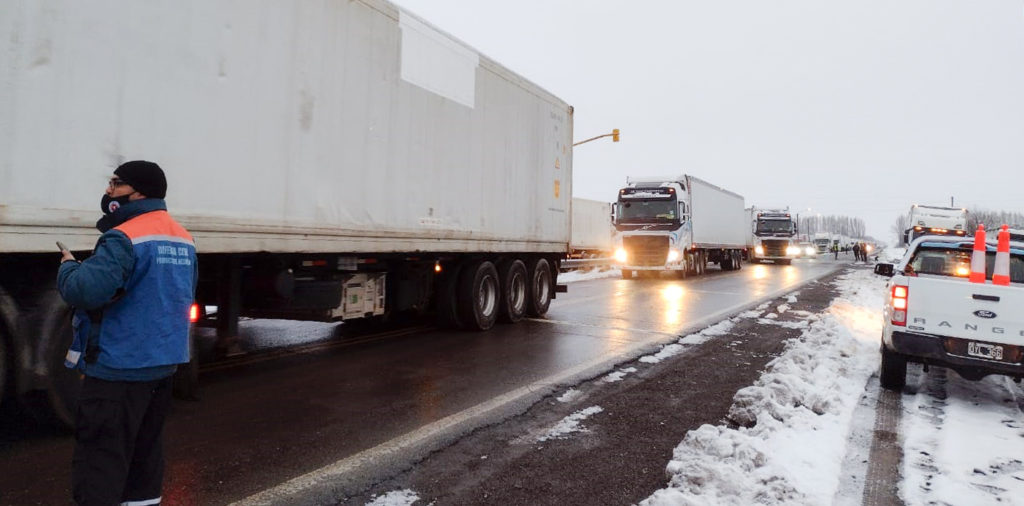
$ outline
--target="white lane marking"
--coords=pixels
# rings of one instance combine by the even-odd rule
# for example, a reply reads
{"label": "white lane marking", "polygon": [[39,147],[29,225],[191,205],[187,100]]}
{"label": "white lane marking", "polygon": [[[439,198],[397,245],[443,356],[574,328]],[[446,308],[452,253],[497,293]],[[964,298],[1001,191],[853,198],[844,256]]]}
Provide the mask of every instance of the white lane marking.
{"label": "white lane marking", "polygon": [[[829,270],[818,275],[801,280],[752,300],[723,309],[699,319],[680,329],[679,333],[656,332],[647,330],[604,327],[613,330],[628,330],[671,337],[660,342],[645,341],[633,343],[625,349],[605,353],[595,358],[559,373],[531,383],[426,425],[356,454],[287,481],[274,487],[232,503],[232,505],[257,505],[289,503],[288,499],[298,494],[336,481],[345,475],[372,463],[385,461],[388,456],[398,455],[402,451],[413,447],[422,441],[441,434],[473,419],[482,418],[504,406],[541,392],[546,391],[594,368],[607,367],[609,371],[615,364],[634,359],[645,353],[652,345],[663,344],[728,316],[789,292],[804,284],[812,282],[833,271]],[[575,322],[535,319],[530,320],[563,325],[601,327],[596,325]]]}

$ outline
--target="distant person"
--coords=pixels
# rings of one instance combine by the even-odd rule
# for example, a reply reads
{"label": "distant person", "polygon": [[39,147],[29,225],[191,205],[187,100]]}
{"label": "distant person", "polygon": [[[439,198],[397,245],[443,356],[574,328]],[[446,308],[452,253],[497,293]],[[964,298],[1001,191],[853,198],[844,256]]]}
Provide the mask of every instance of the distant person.
{"label": "distant person", "polygon": [[868,248],[866,243],[862,242],[860,244],[861,257],[863,262],[867,263],[868,261]]}
{"label": "distant person", "polygon": [[96,225],[102,233],[91,256],[79,263],[69,251],[63,251],[57,282],[61,297],[74,308],[74,339],[64,365],[79,370],[84,376],[75,422],[75,446],[72,464],[72,489],[74,501],[79,505],[160,504],[164,467],[162,436],[165,419],[171,404],[172,378],[178,364],[189,362],[189,309],[193,302],[197,276],[196,250],[191,235],[168,215],[164,199],[167,185],[164,173],[156,163],[132,160],[117,167],[100,202],[103,215]]}
{"label": "distant person", "polygon": [[837,244],[833,244],[832,248],[834,253],[834,259],[837,260],[838,258],[839,251],[839,247]]}
{"label": "distant person", "polygon": [[861,249],[859,244],[858,243],[854,243],[852,248],[855,256],[855,262],[859,262],[861,259]]}

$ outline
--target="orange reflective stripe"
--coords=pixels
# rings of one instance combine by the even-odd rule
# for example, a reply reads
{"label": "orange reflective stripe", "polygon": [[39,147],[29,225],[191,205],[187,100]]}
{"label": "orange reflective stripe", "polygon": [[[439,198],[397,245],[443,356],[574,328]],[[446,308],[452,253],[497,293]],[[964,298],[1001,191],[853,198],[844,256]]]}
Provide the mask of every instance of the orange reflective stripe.
{"label": "orange reflective stripe", "polygon": [[133,241],[141,237],[152,235],[158,235],[181,238],[190,242],[194,242],[188,231],[174,221],[166,211],[153,211],[137,216],[114,228],[126,234]]}

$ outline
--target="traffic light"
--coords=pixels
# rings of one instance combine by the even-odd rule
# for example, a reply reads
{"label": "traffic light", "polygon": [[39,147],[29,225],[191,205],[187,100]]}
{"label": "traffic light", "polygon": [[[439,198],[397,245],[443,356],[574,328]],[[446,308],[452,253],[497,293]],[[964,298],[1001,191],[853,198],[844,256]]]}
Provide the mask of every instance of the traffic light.
{"label": "traffic light", "polygon": [[613,141],[614,142],[619,142],[620,138],[620,136],[619,129],[613,129],[612,133]]}

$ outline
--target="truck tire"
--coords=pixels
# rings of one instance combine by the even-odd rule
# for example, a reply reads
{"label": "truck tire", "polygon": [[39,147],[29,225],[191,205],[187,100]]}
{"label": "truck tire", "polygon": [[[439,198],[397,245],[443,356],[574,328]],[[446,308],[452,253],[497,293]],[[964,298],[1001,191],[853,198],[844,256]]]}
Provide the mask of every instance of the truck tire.
{"label": "truck tire", "polygon": [[881,387],[888,390],[899,391],[905,386],[907,363],[906,357],[898,353],[888,350],[883,344],[881,347],[881,363],[879,377]]}
{"label": "truck tire", "polygon": [[24,331],[29,333],[29,337],[40,342],[39,352],[41,369],[37,373],[43,380],[43,389],[28,392],[21,399],[22,403],[37,420],[41,423],[59,428],[72,428],[83,376],[76,370],[69,369],[64,366],[64,358],[73,338],[73,330],[71,321],[72,311],[61,298],[55,289],[48,289],[38,297],[34,306],[26,315]]}
{"label": "truck tire", "polygon": [[458,282],[459,276],[462,270],[462,263],[456,263],[447,268],[437,281],[435,306],[437,314],[437,323],[441,328],[456,329],[461,329],[463,326],[459,316],[457,295],[458,289]]}
{"label": "truck tire", "polygon": [[471,263],[464,268],[459,278],[457,304],[460,319],[465,328],[469,330],[484,331],[490,329],[494,324],[497,318],[500,298],[500,283],[497,270],[492,262],[478,260]]}
{"label": "truck tire", "polygon": [[549,262],[542,257],[531,262],[528,267],[529,279],[528,287],[529,293],[527,300],[527,315],[534,317],[539,317],[544,315],[548,311],[553,293],[552,276]]}
{"label": "truck tire", "polygon": [[633,270],[623,269],[621,271],[621,275],[623,279],[632,279],[633,275]]}
{"label": "truck tire", "polygon": [[500,282],[500,292],[501,296],[499,305],[498,320],[504,323],[515,323],[522,320],[526,315],[527,295],[527,271],[524,262],[518,259],[509,259],[499,263],[498,274]]}

